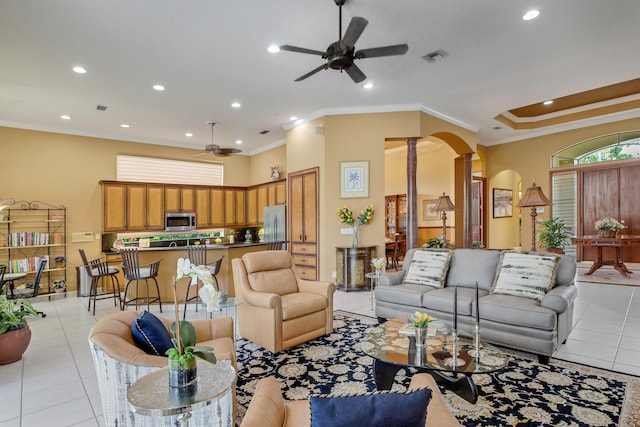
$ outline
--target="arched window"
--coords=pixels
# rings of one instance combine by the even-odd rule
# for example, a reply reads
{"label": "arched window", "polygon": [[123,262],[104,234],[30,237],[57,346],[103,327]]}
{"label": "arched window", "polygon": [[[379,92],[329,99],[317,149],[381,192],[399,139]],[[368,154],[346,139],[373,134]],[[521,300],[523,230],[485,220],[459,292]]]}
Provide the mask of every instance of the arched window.
{"label": "arched window", "polygon": [[602,162],[634,158],[640,158],[640,131],[632,131],[601,136],[578,143],[564,149],[552,155],[552,167],[559,167]]}

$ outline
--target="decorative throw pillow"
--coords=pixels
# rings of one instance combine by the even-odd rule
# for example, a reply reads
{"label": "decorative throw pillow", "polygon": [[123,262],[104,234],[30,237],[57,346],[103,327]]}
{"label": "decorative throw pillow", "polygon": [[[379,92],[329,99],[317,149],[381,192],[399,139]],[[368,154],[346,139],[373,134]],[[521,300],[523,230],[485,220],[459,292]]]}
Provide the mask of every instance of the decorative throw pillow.
{"label": "decorative throw pillow", "polygon": [[552,254],[536,254],[509,252],[503,252],[498,266],[498,272],[490,293],[504,294],[511,295],[533,299],[542,300],[546,294],[554,286],[558,265],[559,257]]}
{"label": "decorative throw pillow", "polygon": [[148,354],[164,356],[167,350],[173,347],[170,334],[162,321],[151,313],[146,310],[136,318],[132,324],[132,331],[133,339],[137,346]]}
{"label": "decorative throw pillow", "polygon": [[444,285],[452,254],[451,250],[429,250],[419,249],[414,252],[406,275],[402,283],[432,286],[441,289]]}
{"label": "decorative throw pillow", "polygon": [[400,426],[407,427],[424,427],[426,420],[426,412],[431,396],[431,391],[428,387],[420,389],[410,389],[405,392],[380,391],[371,393],[348,395],[323,395],[310,397],[311,415],[311,427],[350,427],[357,426],[378,427]]}

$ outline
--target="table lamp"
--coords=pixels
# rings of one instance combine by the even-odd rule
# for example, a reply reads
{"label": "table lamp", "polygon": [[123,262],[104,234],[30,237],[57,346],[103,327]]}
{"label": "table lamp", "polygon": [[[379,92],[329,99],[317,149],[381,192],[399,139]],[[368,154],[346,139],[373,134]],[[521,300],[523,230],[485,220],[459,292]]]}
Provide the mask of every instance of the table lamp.
{"label": "table lamp", "polygon": [[532,229],[531,251],[536,251],[536,221],[537,211],[536,207],[551,205],[551,201],[544,195],[540,187],[535,185],[535,180],[530,188],[527,189],[524,196],[517,205],[517,207],[531,207]]}
{"label": "table lamp", "polygon": [[442,229],[442,238],[443,244],[446,239],[446,222],[447,218],[446,213],[448,211],[454,211],[456,210],[455,206],[447,195],[443,191],[443,195],[439,197],[433,209],[436,212],[441,212],[442,224],[443,222]]}

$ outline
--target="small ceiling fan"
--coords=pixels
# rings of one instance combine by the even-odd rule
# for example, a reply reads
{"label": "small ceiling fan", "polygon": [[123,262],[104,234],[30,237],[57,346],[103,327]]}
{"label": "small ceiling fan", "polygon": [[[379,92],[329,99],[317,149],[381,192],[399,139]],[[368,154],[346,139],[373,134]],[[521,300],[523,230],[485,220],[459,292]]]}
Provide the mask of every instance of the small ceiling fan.
{"label": "small ceiling fan", "polygon": [[347,0],[334,0],[335,4],[339,7],[339,39],[328,46],[325,52],[288,45],[282,45],[279,49],[294,52],[317,55],[327,60],[327,62],[296,79],[295,81],[301,81],[321,71],[330,68],[346,72],[355,83],[359,83],[366,79],[366,76],[354,62],[355,59],[359,59],[388,56],[403,55],[408,51],[408,44],[401,44],[365,49],[355,51],[355,44],[369,22],[361,17],[353,17],[343,36],[342,33],[342,7]]}
{"label": "small ceiling fan", "polygon": [[234,148],[223,148],[218,145],[213,143],[213,128],[218,123],[214,121],[210,121],[206,122],[211,126],[211,141],[212,143],[206,146],[205,149],[206,152],[216,155],[216,156],[225,157],[231,154],[236,154],[241,152],[242,150]]}

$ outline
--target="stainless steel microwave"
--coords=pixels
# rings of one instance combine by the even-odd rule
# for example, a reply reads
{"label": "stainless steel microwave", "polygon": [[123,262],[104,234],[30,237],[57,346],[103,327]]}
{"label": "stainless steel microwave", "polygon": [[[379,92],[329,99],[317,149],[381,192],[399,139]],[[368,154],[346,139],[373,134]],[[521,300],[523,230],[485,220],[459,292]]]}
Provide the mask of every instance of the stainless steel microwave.
{"label": "stainless steel microwave", "polygon": [[196,229],[196,214],[192,212],[168,212],[165,216],[165,231],[191,231]]}

